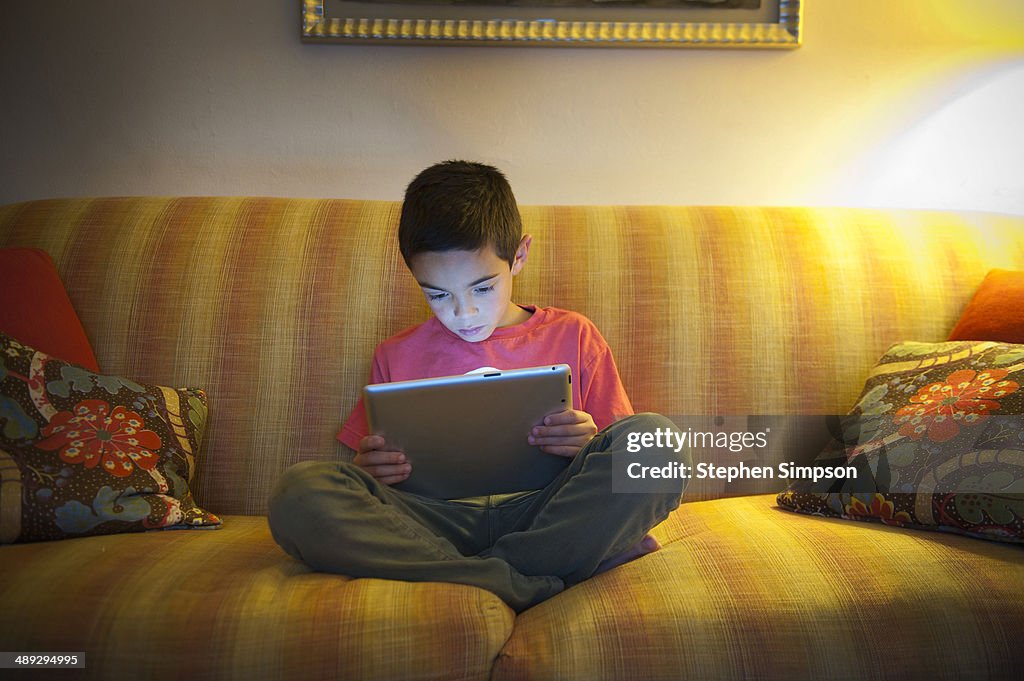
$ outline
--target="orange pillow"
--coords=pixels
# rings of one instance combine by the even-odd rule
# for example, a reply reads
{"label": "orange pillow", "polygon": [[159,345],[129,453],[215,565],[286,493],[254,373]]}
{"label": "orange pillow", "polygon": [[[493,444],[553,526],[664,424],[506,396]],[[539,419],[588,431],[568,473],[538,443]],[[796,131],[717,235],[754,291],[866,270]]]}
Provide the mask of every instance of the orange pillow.
{"label": "orange pillow", "polygon": [[1007,343],[1024,344],[1024,271],[1014,271],[994,269],[988,273],[964,311],[948,339],[952,341],[963,340],[995,341]]}
{"label": "orange pillow", "polygon": [[79,365],[98,374],[99,368],[93,350],[49,254],[38,248],[2,248],[0,252],[0,330],[22,342],[56,358]]}

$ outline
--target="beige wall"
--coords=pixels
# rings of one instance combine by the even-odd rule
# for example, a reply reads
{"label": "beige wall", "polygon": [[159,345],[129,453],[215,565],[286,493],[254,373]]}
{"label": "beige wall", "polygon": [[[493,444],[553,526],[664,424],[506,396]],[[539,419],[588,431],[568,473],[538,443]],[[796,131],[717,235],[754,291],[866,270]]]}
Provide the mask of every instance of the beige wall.
{"label": "beige wall", "polygon": [[299,0],[188,0],[141,2],[122,0],[54,0],[44,3],[4,3],[0,11],[0,69],[5,97],[0,109],[0,203],[49,196],[129,194],[250,194],[397,199],[415,171],[451,156],[486,160],[505,168],[522,203],[806,204],[969,208],[1024,213],[1024,6],[1019,0],[806,0],[805,45],[796,51],[455,48],[310,45],[299,43]]}

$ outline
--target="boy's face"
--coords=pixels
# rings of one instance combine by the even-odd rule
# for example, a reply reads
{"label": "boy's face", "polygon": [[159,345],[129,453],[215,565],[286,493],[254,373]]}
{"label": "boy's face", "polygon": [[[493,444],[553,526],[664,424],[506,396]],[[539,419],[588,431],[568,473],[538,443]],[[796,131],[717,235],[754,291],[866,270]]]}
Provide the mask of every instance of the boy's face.
{"label": "boy's face", "polygon": [[488,338],[496,328],[512,325],[524,321],[528,314],[511,301],[512,279],[523,268],[532,238],[526,234],[522,239],[511,267],[508,262],[499,257],[491,245],[477,251],[454,250],[450,251],[431,251],[418,254],[410,258],[410,270],[423,291],[431,310],[450,331],[468,342],[479,342]]}

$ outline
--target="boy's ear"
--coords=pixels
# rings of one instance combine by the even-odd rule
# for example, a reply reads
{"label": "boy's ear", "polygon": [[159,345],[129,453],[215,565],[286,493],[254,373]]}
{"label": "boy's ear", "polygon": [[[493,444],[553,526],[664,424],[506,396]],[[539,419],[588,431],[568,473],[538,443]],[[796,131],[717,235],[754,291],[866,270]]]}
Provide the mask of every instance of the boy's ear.
{"label": "boy's ear", "polygon": [[522,237],[517,248],[511,268],[511,275],[516,275],[521,271],[527,259],[530,246],[532,242],[532,236],[527,234]]}

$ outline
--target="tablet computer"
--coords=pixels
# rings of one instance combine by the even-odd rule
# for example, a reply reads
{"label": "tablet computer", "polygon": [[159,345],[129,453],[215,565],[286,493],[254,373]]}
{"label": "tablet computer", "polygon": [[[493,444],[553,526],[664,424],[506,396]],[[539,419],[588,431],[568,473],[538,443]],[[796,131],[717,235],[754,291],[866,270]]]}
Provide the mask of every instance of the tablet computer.
{"label": "tablet computer", "polygon": [[439,499],[454,499],[544,488],[567,466],[571,459],[543,452],[526,441],[530,430],[548,414],[572,407],[570,366],[563,364],[510,370],[487,370],[481,373],[367,385],[363,393],[370,432],[382,436],[391,447],[404,451],[412,467],[411,476],[394,488]]}

